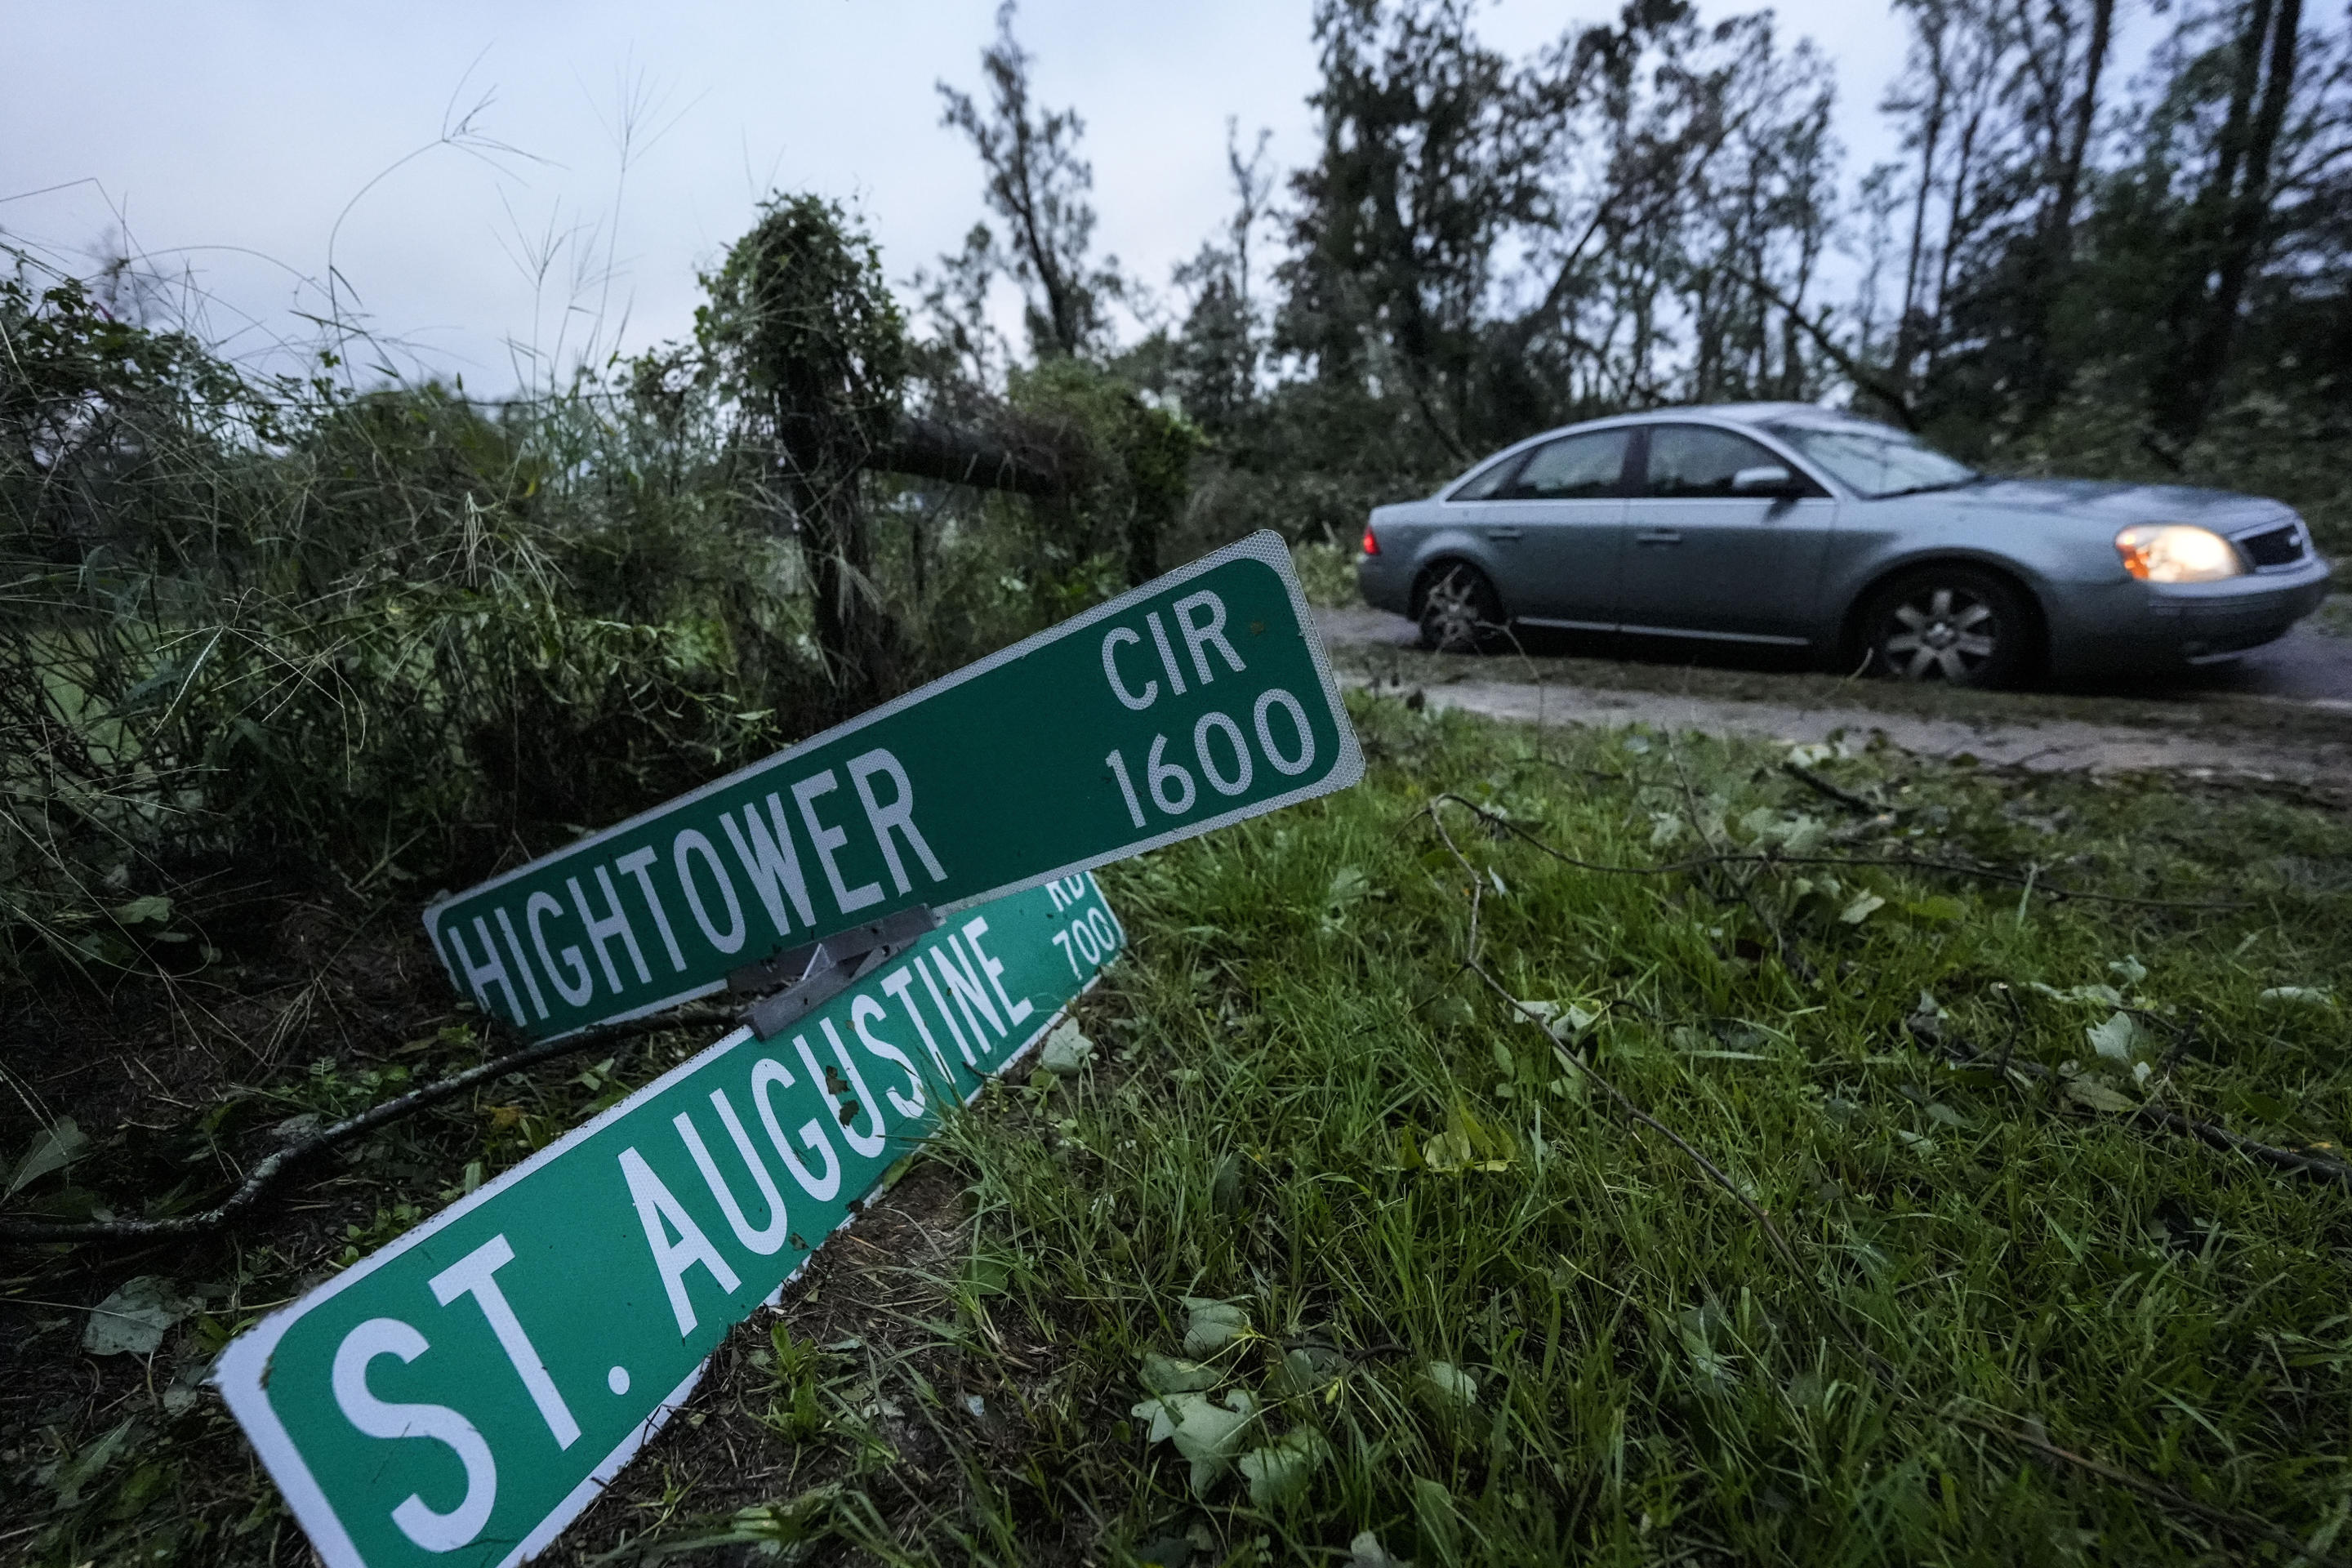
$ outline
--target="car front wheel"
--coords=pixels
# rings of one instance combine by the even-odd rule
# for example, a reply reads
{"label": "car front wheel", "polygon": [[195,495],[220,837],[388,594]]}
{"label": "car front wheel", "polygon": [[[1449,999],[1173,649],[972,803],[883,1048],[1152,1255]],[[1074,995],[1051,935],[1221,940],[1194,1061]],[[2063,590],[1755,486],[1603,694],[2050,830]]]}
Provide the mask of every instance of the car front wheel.
{"label": "car front wheel", "polygon": [[1862,620],[1871,672],[1895,679],[1975,687],[1997,687],[2013,682],[2025,668],[2032,634],[2030,613],[2019,590],[1989,573],[1958,566],[1927,568],[1899,578],[1874,595]]}
{"label": "car front wheel", "polygon": [[1433,651],[1464,653],[1477,651],[1487,645],[1503,626],[1503,613],[1498,594],[1485,574],[1474,567],[1459,563],[1443,568],[1423,595],[1419,618],[1421,645]]}

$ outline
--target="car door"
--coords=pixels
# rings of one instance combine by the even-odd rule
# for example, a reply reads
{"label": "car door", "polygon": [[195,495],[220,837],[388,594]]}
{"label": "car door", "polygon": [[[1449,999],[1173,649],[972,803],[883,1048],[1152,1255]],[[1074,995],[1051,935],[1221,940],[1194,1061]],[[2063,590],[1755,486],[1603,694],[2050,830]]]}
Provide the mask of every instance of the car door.
{"label": "car door", "polygon": [[[1659,424],[1644,426],[1640,486],[1626,504],[1619,569],[1618,617],[1623,630],[1798,646],[1805,645],[1838,503],[1787,459],[1746,436],[1709,425]],[[1788,477],[1769,493],[1759,493],[1757,469],[1777,468]],[[1734,482],[1744,472],[1750,476],[1745,489]]]}
{"label": "car door", "polygon": [[1567,435],[1534,448],[1486,508],[1485,529],[1496,542],[1496,557],[1525,563],[1497,585],[1515,616],[1532,624],[1602,630],[1614,625],[1617,568],[1632,443],[1629,430],[1618,428]]}

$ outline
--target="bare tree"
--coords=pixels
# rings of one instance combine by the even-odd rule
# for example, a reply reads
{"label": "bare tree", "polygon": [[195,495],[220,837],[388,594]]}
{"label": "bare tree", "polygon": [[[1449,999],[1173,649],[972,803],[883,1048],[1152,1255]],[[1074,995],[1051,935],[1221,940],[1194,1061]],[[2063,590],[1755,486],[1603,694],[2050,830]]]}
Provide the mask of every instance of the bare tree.
{"label": "bare tree", "polygon": [[2211,168],[2184,224],[2187,258],[2172,304],[2173,346],[2153,391],[2151,414],[2157,436],[2177,448],[2196,438],[2210,416],[2237,335],[2242,302],[2267,229],[2273,188],[2273,163],[2295,78],[2301,16],[2300,0],[2250,0],[2230,43],[2231,70],[2225,114],[2215,146]]}
{"label": "bare tree", "polygon": [[[986,171],[986,204],[1006,224],[1004,248],[1007,268],[1024,289],[1032,349],[1040,358],[1084,354],[1097,344],[1105,331],[1105,304],[1123,291],[1115,257],[1097,268],[1089,257],[1097,216],[1091,203],[1092,166],[1077,153],[1085,124],[1074,110],[1045,110],[1033,101],[1029,73],[1033,59],[1013,36],[1014,3],[1006,0],[997,15],[997,37],[981,57],[991,99],[985,110],[970,95],[943,82],[936,85],[945,106],[941,123],[967,135]],[[992,254],[991,242],[971,254]]]}

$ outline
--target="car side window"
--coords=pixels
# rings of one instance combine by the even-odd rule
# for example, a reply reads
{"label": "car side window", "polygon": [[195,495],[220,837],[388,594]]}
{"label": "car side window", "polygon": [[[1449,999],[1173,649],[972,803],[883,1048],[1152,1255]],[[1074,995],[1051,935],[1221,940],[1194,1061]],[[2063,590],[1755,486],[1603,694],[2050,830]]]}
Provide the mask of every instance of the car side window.
{"label": "car side window", "polygon": [[1517,452],[1507,456],[1478,471],[1446,496],[1447,500],[1456,502],[1496,499],[1525,458],[1525,452]]}
{"label": "car side window", "polygon": [[1709,426],[1669,425],[1650,427],[1645,492],[1652,498],[1675,499],[1729,498],[1741,494],[1733,489],[1733,477],[1742,469],[1769,466],[1794,468],[1789,462],[1749,438]]}
{"label": "car side window", "polygon": [[1509,499],[1556,500],[1607,498],[1622,494],[1622,470],[1631,437],[1628,430],[1617,429],[1565,437],[1537,448],[1503,494]]}

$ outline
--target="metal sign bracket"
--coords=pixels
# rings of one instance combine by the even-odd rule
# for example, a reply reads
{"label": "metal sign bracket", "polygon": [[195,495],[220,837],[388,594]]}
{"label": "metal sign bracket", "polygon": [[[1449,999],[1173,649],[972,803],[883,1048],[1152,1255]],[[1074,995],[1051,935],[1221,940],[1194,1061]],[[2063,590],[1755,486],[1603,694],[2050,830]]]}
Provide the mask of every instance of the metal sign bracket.
{"label": "metal sign bracket", "polygon": [[756,997],[741,1018],[762,1041],[774,1037],[818,1006],[872,973],[940,924],[940,917],[928,906],[919,905],[818,941],[778,952],[768,958],[736,969],[727,978],[731,994]]}

